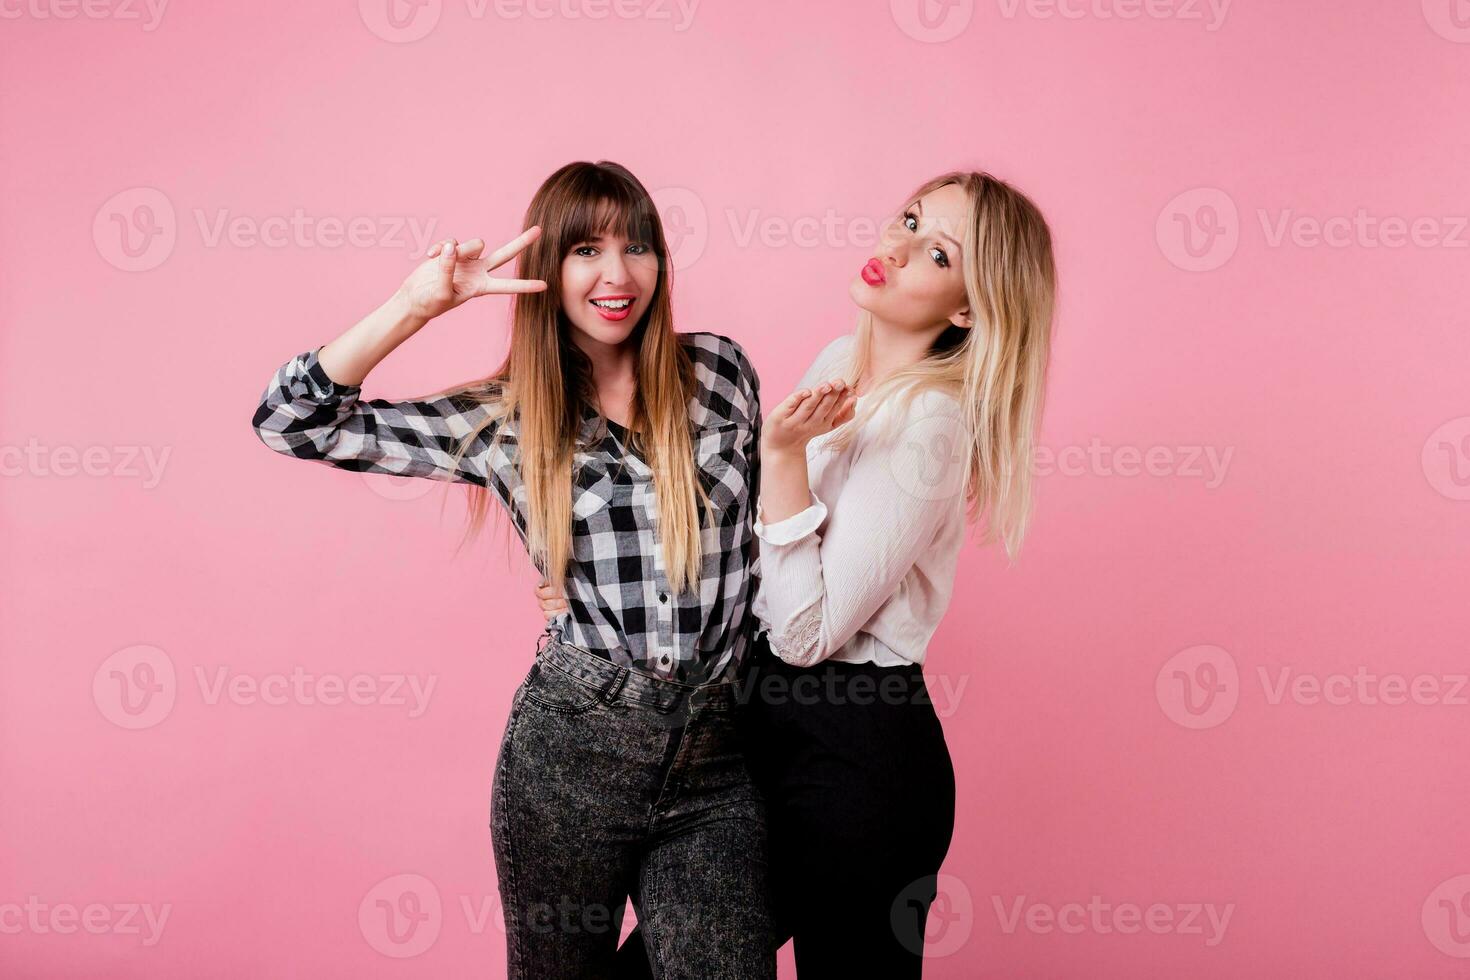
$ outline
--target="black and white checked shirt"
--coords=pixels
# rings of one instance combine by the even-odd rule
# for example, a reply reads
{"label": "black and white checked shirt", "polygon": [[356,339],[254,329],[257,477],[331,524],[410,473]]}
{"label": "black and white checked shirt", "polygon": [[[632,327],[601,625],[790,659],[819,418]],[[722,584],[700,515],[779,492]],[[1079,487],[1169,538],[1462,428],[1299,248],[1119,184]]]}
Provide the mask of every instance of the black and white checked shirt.
{"label": "black and white checked shirt", "polygon": [[[566,583],[568,610],[547,627],[570,643],[617,663],[661,678],[694,684],[729,678],[745,655],[747,610],[755,590],[752,498],[758,487],[759,381],[742,347],[730,338],[709,332],[678,333],[694,364],[699,391],[687,404],[698,474],[718,513],[713,525],[700,507],[703,561],[696,590],[677,596],[670,589],[656,532],[656,499],[649,466],[628,448],[627,430],[589,408],[584,413],[581,446],[573,458],[573,552]],[[450,469],[456,447],[487,414],[484,407],[466,399],[446,396],[415,401],[363,400],[360,386],[334,384],[318,363],[318,348],[299,354],[278,369],[261,398],[252,422],[259,439],[276,452],[349,470],[486,485],[507,509],[522,541],[526,544],[525,489],[518,471],[515,419],[498,423],[505,432],[491,457],[492,425],[479,435],[456,469]]]}

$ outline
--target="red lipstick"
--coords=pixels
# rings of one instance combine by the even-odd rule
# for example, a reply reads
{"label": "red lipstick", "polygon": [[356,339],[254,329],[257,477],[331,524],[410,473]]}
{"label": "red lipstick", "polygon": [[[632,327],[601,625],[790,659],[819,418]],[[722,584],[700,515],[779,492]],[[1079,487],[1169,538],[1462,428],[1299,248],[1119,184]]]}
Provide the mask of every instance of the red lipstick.
{"label": "red lipstick", "polygon": [[861,276],[865,283],[875,287],[883,285],[886,281],[886,276],[881,262],[874,257],[861,269]]}
{"label": "red lipstick", "polygon": [[637,298],[631,294],[612,294],[593,298],[588,301],[604,319],[611,321],[621,321],[629,316]]}

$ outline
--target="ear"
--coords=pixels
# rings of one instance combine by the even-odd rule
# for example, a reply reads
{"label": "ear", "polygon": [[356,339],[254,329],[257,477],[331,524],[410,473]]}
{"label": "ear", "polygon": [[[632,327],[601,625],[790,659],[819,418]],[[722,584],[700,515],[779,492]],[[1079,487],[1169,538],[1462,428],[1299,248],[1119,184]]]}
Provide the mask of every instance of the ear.
{"label": "ear", "polygon": [[953,326],[966,329],[972,328],[974,324],[969,308],[967,307],[958,311],[949,318],[949,321]]}

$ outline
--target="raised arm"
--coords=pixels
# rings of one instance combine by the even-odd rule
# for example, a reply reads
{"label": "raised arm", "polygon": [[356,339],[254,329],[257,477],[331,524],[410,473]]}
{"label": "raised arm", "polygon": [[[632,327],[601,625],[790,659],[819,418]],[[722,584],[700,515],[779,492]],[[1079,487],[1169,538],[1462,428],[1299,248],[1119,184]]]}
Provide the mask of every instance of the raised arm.
{"label": "raised arm", "polygon": [[[361,400],[361,382],[380,361],[434,317],[479,295],[541,291],[546,284],[539,280],[498,279],[489,274],[540,236],[535,226],[490,255],[481,258],[484,243],[478,239],[458,245],[451,240],[435,247],[390,299],[329,344],[298,355],[279,368],[264,391],[253,417],[253,430],[266,446],[288,456],[323,462],[346,469],[485,484],[482,446],[471,447],[457,467],[454,458],[457,445],[487,417],[491,407],[465,395],[442,395],[413,401]],[[487,445],[492,432],[487,428],[481,437]]]}

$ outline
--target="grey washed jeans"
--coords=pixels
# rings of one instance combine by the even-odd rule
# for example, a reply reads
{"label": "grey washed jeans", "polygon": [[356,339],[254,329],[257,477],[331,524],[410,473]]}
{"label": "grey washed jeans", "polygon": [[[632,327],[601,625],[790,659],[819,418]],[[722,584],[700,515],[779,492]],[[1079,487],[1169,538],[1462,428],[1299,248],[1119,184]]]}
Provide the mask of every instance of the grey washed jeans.
{"label": "grey washed jeans", "polygon": [[638,673],[551,638],[515,694],[495,770],[491,800],[491,831],[507,934],[508,976],[514,980],[574,980],[616,976],[616,949],[625,903],[631,895],[645,939],[648,967],[658,980],[775,980],[775,948],[768,893],[765,810],[740,748],[734,714],[738,703],[732,682],[694,687]]}

